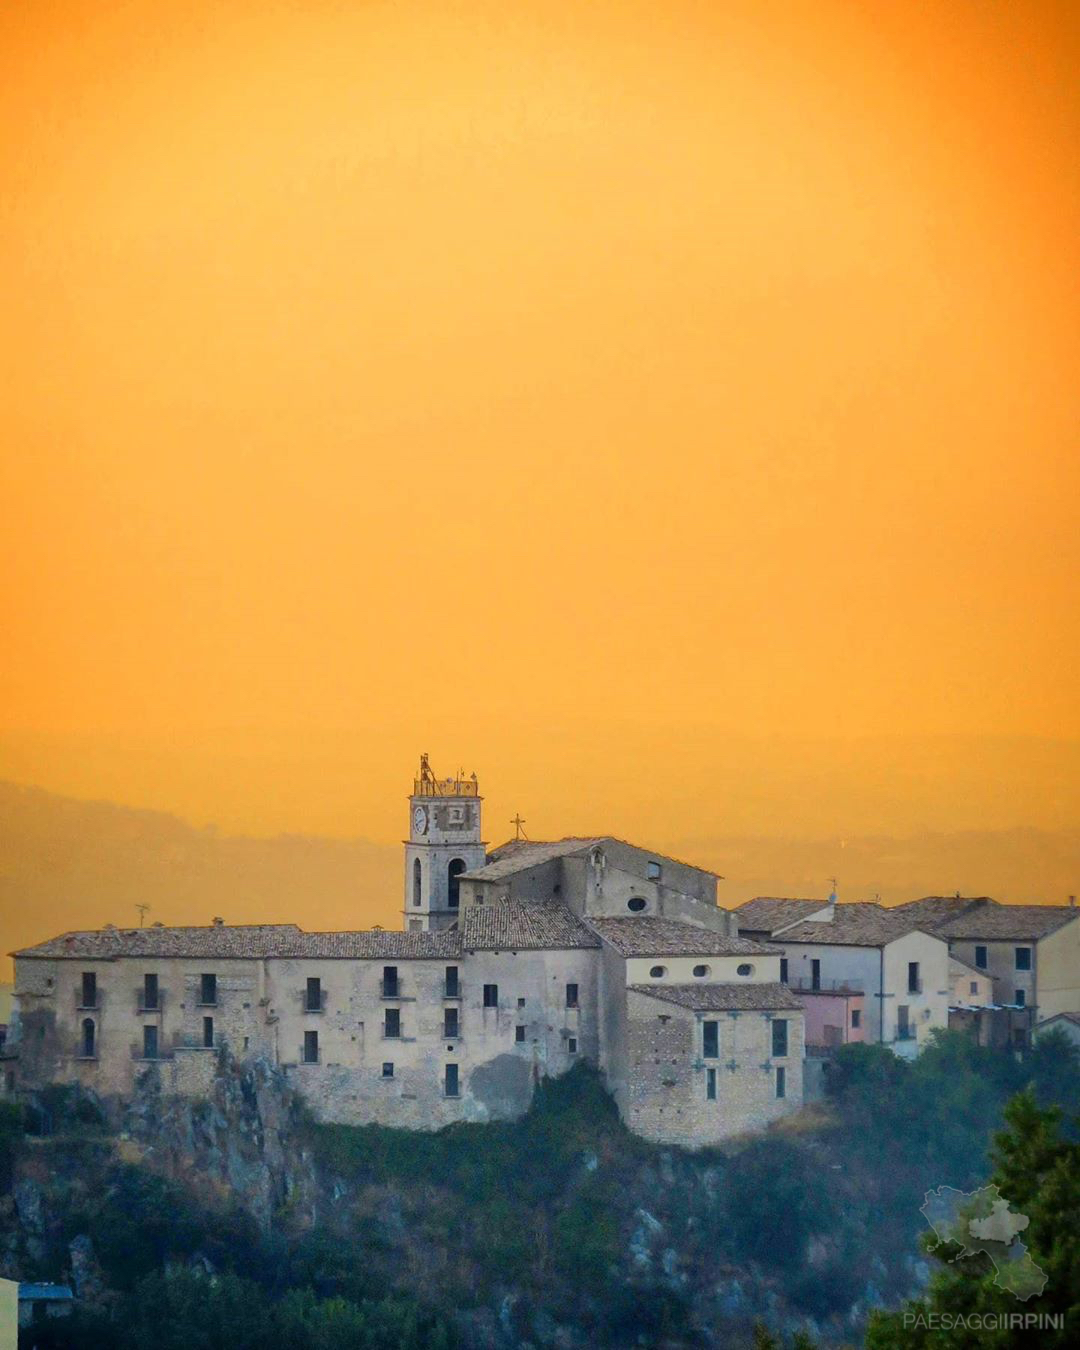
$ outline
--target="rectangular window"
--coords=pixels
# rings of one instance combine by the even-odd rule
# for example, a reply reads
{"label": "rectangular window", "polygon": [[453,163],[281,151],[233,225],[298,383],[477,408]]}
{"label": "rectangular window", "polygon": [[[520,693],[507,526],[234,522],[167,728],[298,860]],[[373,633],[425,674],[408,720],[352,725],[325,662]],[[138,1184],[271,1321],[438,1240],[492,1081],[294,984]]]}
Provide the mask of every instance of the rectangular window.
{"label": "rectangular window", "polygon": [[96,972],[82,972],[80,1007],[92,1009],[97,1008],[97,997]]}
{"label": "rectangular window", "polygon": [[703,1058],[717,1058],[719,1054],[719,1023],[713,1019],[702,1022],[703,1030]]}
{"label": "rectangular window", "polygon": [[908,962],[908,970],[907,987],[909,993],[917,993],[921,991],[921,985],[919,973],[919,962]]}
{"label": "rectangular window", "polygon": [[898,1005],[897,1010],[897,1038],[901,1040],[911,1039],[912,1033],[909,1021],[909,1009],[908,1005]]}
{"label": "rectangular window", "polygon": [[780,963],[780,982],[784,984],[788,983],[788,958],[781,958]]}
{"label": "rectangular window", "polygon": [[985,969],[987,965],[987,946],[976,946],[974,952],[974,963],[977,968],[981,969]]}
{"label": "rectangular window", "polygon": [[305,1063],[317,1063],[319,1060],[319,1053],[318,1032],[314,1030],[304,1032],[303,1058]]}
{"label": "rectangular window", "polygon": [[1024,1007],[1026,1004],[1026,995],[1024,989],[1015,989],[1014,1003],[1020,1007]]}
{"label": "rectangular window", "polygon": [[1031,969],[1031,947],[1017,947],[1015,950],[1015,970],[1027,971]]}
{"label": "rectangular window", "polygon": [[861,1026],[861,1009],[853,1009],[851,1013],[851,1027],[857,1029]]}
{"label": "rectangular window", "polygon": [[515,1028],[515,1039],[516,1043],[524,1043],[526,1028],[522,1025],[517,1025]]}
{"label": "rectangular window", "polygon": [[486,1008],[494,1008],[498,1006],[498,986],[495,984],[485,984],[483,987],[483,1006]]}
{"label": "rectangular window", "polygon": [[568,983],[566,987],[566,1006],[569,1008],[578,1008],[578,983]]}
{"label": "rectangular window", "polygon": [[444,1092],[447,1097],[455,1097],[459,1096],[459,1068],[457,1064],[447,1064],[445,1067],[444,1086]]}
{"label": "rectangular window", "polygon": [[143,1027],[143,1058],[148,1059],[156,1059],[158,1055],[158,1029],[156,1025],[148,1024]]}
{"label": "rectangular window", "polygon": [[399,993],[398,976],[398,971],[396,966],[388,966],[383,968],[382,989],[382,995],[385,997],[397,997]]}
{"label": "rectangular window", "polygon": [[400,1037],[401,1017],[400,1009],[395,1008],[387,1008],[384,1014],[384,1037],[389,1038],[395,1038]]}
{"label": "rectangular window", "polygon": [[390,1079],[394,1077],[394,1062],[382,1062],[382,1077],[385,1079]]}
{"label": "rectangular window", "polygon": [[443,1030],[445,1038],[456,1038],[459,1034],[459,1012],[456,1007],[444,1008],[444,1028]]}
{"label": "rectangular window", "polygon": [[210,1016],[203,1016],[203,1044],[204,1048],[213,1048],[215,1043],[214,1038],[214,1019]]}
{"label": "rectangular window", "polygon": [[321,979],[317,977],[310,977],[306,979],[305,1000],[305,1009],[309,1012],[318,1012],[322,1010],[323,1004],[323,996],[321,986]]}
{"label": "rectangular window", "polygon": [[778,1099],[783,1099],[786,1095],[786,1069],[782,1066],[778,1066],[775,1072],[775,1094]]}
{"label": "rectangular window", "polygon": [[517,997],[517,1007],[521,1009],[525,1008],[526,1004],[526,999],[523,997]]}
{"label": "rectangular window", "polygon": [[811,988],[818,991],[821,987],[821,964],[820,959],[815,958],[811,960]]}
{"label": "rectangular window", "polygon": [[568,1054],[577,1054],[578,1043],[577,1039],[572,1037],[568,1039]]}
{"label": "rectangular window", "polygon": [[660,880],[662,875],[662,869],[661,865],[658,861],[652,860],[647,862],[646,867],[646,874],[648,879],[653,880]]}
{"label": "rectangular window", "polygon": [[716,1100],[717,1096],[717,1076],[715,1067],[706,1069],[706,1092],[707,1100]]}
{"label": "rectangular window", "polygon": [[456,966],[448,966],[445,970],[445,997],[459,997],[459,968]]}
{"label": "rectangular window", "polygon": [[786,1019],[772,1019],[772,1053],[774,1057],[786,1057],[788,1053],[788,1023]]}
{"label": "rectangular window", "polygon": [[977,981],[971,981],[969,985],[969,993],[972,995],[976,995],[978,992],[978,985]]}
{"label": "rectangular window", "polygon": [[144,976],[142,996],[142,1007],[149,1010],[156,1010],[159,1005],[159,987],[157,974],[147,972]]}
{"label": "rectangular window", "polygon": [[205,1006],[214,1006],[217,1002],[217,994],[216,975],[211,973],[205,973],[200,976],[200,982],[199,1003]]}

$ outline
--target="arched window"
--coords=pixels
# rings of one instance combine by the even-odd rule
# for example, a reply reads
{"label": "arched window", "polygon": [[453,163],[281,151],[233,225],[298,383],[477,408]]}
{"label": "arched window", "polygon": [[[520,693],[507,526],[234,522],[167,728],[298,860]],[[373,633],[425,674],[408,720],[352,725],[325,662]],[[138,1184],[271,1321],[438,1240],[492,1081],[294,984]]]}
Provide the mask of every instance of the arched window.
{"label": "arched window", "polygon": [[692,973],[695,978],[704,978],[708,976],[710,972],[710,966],[703,964],[694,966]]}
{"label": "arched window", "polygon": [[422,902],[422,865],[420,859],[416,858],[414,861],[413,872],[413,903],[414,907],[420,907]]}
{"label": "arched window", "polygon": [[467,869],[464,861],[458,858],[450,861],[448,868],[448,904],[450,909],[457,909],[459,905],[459,895],[460,889],[459,876]]}
{"label": "arched window", "polygon": [[82,1023],[82,1058],[95,1058],[96,1034],[96,1027],[93,1018],[85,1018]]}

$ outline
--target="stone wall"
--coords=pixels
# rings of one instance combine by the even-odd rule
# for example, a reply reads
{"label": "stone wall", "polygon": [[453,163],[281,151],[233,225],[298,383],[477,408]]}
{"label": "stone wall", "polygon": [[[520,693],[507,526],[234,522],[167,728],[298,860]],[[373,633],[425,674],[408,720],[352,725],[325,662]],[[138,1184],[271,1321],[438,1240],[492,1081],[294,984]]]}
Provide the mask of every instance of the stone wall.
{"label": "stone wall", "polygon": [[[774,1015],[788,1021],[787,1054],[782,1058],[772,1056],[773,1014],[760,1012],[697,1013],[629,989],[627,997],[627,1083],[621,1110],[629,1129],[655,1141],[695,1148],[758,1129],[802,1106],[804,1032],[802,1012],[787,1011]],[[702,1022],[709,1019],[719,1023],[719,1055],[714,1059],[704,1059]],[[716,1099],[707,1098],[708,1070],[716,1073]],[[784,1097],[777,1097],[777,1068],[785,1071]]]}

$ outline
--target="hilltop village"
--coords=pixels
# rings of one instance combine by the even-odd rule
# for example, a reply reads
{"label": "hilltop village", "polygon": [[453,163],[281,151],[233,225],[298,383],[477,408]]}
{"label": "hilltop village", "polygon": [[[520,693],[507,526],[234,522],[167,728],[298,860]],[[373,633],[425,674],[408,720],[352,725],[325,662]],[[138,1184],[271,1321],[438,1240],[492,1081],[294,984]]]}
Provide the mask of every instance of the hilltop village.
{"label": "hilltop village", "polygon": [[164,1093],[196,1098],[209,1091],[222,1053],[279,1065],[319,1121],[432,1129],[454,1122],[517,1118],[527,1110],[536,1083],[583,1060],[597,1067],[629,1129],[650,1140],[696,1148],[763,1127],[821,1095],[831,1056],[840,1045],[868,1040],[913,1057],[936,1029],[962,1027],[983,1044],[1024,1048],[1047,1025],[1080,1039],[1080,912],[1074,906],[1002,905],[988,898],[928,897],[892,907],[827,899],[757,898],[730,910],[718,906],[716,874],[611,836],[573,837],[546,843],[517,838],[489,851],[482,838],[482,801],[476,775],[437,779],[424,756],[409,801],[401,931],[305,932],[296,925],[115,928],[69,933],[15,953],[14,1007],[0,1059],[0,1088],[16,1095],[57,1083],[79,1083],[105,1099],[130,1097],[140,1076],[155,1074]]}

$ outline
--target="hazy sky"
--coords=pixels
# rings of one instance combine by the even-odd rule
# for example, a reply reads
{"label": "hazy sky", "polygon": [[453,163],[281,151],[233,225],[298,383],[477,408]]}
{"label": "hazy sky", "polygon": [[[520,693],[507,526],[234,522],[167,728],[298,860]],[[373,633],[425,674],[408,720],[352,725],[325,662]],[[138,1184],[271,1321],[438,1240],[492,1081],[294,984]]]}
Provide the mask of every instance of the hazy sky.
{"label": "hazy sky", "polygon": [[[1078,12],[1074,3],[683,3],[272,3],[33,2],[0,14],[0,238],[5,278],[0,369],[4,507],[0,776],[165,809],[255,832],[289,827],[399,838],[414,756],[429,749],[439,772],[475,767],[498,792],[497,821],[522,808],[539,834],[598,828],[648,830],[661,841],[710,829],[947,828],[1080,822],[1078,334]],[[715,818],[704,824],[692,805],[707,784]]]}

